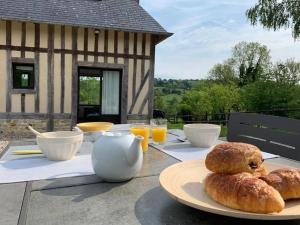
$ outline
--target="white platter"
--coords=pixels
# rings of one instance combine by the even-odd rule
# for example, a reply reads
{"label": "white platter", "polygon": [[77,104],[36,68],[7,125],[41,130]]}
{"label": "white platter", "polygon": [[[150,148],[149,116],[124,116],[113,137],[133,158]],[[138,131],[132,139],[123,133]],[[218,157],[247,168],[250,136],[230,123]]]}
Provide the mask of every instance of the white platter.
{"label": "white platter", "polygon": [[[171,197],[180,202],[191,207],[204,211],[221,215],[240,218],[262,220],[281,220],[300,219],[300,200],[286,201],[285,209],[279,213],[265,214],[250,213],[237,210],[231,209],[220,204],[211,199],[204,191],[203,182],[208,173],[210,173],[205,166],[204,160],[195,160],[179,163],[171,166],[164,170],[160,175],[160,184]],[[286,168],[287,166],[265,162],[264,164],[269,171],[285,167]]]}

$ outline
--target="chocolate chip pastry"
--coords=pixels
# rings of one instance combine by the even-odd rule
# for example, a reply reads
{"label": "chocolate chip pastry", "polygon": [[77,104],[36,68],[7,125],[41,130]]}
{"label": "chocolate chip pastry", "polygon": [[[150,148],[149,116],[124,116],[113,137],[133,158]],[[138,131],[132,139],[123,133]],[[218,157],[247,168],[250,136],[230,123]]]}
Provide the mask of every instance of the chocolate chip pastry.
{"label": "chocolate chip pastry", "polygon": [[207,155],[205,162],[207,169],[213,172],[219,173],[234,174],[243,172],[247,172],[253,174],[257,176],[263,176],[267,174],[267,172],[264,167],[262,169],[261,165],[264,161],[260,149],[253,145],[249,144],[233,142],[227,142],[215,146],[213,150]]}
{"label": "chocolate chip pastry", "polygon": [[284,209],[285,204],[283,199],[277,190],[258,177],[263,177],[267,175],[267,172],[265,168],[262,164],[264,162],[260,149],[253,145],[242,143],[228,142],[217,145],[207,156],[205,162],[207,169],[214,172],[206,177],[204,184],[205,191],[212,199],[221,204],[231,208],[254,213],[270,213],[279,212]]}

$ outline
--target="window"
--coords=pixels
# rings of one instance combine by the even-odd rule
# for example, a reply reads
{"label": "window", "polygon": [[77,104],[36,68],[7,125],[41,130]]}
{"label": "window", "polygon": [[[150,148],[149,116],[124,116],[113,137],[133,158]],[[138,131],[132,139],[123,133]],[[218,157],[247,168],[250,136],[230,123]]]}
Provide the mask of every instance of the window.
{"label": "window", "polygon": [[13,89],[34,89],[34,65],[32,64],[25,64],[13,63]]}
{"label": "window", "polygon": [[78,76],[78,111],[77,118],[79,122],[110,121],[108,122],[120,123],[121,110],[120,105],[121,107],[122,75],[122,71],[117,69],[94,68],[90,67],[79,67]]}

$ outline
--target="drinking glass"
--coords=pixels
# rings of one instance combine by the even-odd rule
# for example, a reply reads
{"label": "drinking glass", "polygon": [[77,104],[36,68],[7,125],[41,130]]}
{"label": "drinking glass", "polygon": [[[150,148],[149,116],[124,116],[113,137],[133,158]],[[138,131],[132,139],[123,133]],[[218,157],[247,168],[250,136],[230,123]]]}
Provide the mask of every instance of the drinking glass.
{"label": "drinking glass", "polygon": [[143,152],[146,152],[148,150],[149,134],[149,127],[148,125],[139,123],[140,124],[131,124],[130,127],[130,132],[135,135],[138,135],[143,136],[142,146]]}
{"label": "drinking glass", "polygon": [[166,142],[167,132],[167,120],[165,119],[151,119],[150,123],[151,127],[152,137],[153,143],[158,144],[163,144]]}

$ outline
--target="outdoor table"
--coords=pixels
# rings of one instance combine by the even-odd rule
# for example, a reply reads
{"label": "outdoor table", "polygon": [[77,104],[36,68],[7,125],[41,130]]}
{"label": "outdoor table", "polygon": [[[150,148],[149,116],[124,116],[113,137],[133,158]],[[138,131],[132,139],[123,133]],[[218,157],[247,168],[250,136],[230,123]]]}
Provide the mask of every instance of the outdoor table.
{"label": "outdoor table", "polygon": [[[34,181],[0,185],[0,225],[15,225],[19,224],[36,225],[77,225],[89,224],[93,225],[110,224],[129,224],[156,225],[213,224],[280,224],[296,224],[300,225],[300,220],[284,221],[257,221],[234,218],[204,212],[184,205],[171,198],[159,185],[159,176],[160,172],[169,166],[179,162],[179,161],[162,152],[150,147],[148,151],[144,155],[144,160],[142,169],[137,177],[127,182],[121,183],[106,183],[101,181],[96,175],[48,180]],[[300,168],[300,162],[298,162],[280,157],[268,160],[268,161],[287,165]],[[10,142],[11,145],[28,145],[34,143]]]}

